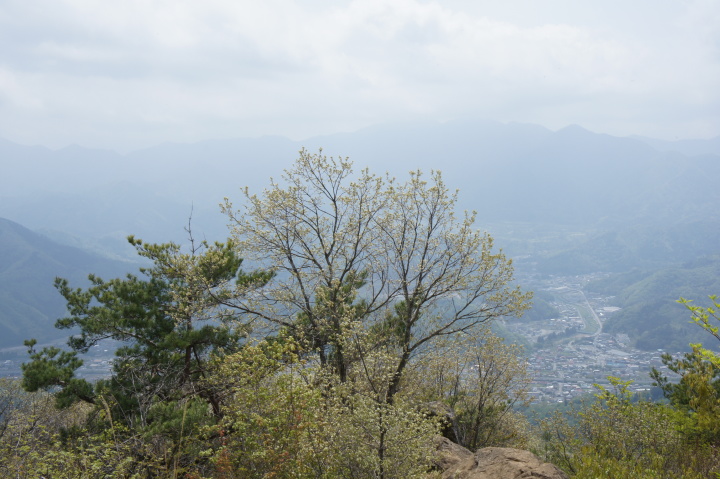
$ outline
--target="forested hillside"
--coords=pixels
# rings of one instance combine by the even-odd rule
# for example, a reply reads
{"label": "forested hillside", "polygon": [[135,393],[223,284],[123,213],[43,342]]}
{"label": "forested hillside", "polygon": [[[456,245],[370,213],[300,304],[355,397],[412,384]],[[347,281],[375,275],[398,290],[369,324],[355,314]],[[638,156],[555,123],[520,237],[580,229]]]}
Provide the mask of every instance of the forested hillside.
{"label": "forested hillside", "polygon": [[89,273],[94,273],[107,277],[122,276],[135,265],[112,260],[74,248],[58,244],[14,222],[0,218],[0,311],[0,347],[21,346],[24,339],[35,337],[42,342],[64,337],[68,333],[54,329],[55,321],[66,314],[65,302],[53,286],[55,276],[69,277],[75,284],[85,284]]}
{"label": "forested hillside", "polygon": [[665,223],[639,221],[635,224],[594,234],[568,249],[541,258],[538,267],[539,271],[552,274],[582,274],[600,271],[606,272],[625,273],[638,269],[650,271],[694,261],[700,258],[717,254],[720,241],[720,221],[713,217],[694,220],[688,220],[686,215],[681,215],[676,220]]}
{"label": "forested hillside", "polygon": [[720,291],[720,256],[702,258],[676,267],[667,268],[652,272],[638,270],[588,284],[588,290],[616,295],[622,309],[611,316],[605,326],[607,333],[627,333],[639,348],[651,350],[660,349],[675,351],[687,349],[690,343],[699,343],[707,340],[706,334],[686,319],[686,309],[677,302],[680,298],[692,299],[701,305],[707,305],[707,296],[697,292],[711,292]]}

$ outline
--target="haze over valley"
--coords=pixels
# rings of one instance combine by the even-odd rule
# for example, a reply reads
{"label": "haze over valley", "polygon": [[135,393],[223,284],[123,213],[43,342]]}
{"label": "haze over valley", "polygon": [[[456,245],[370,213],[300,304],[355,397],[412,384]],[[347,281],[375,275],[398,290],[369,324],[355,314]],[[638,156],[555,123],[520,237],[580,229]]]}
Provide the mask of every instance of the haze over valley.
{"label": "haze over valley", "polygon": [[552,479],[712,479],[720,469],[720,169],[720,4],[716,0],[579,2],[575,0],[303,0],[179,2],[158,1],[3,0],[0,4],[0,478],[209,478],[421,479],[531,476]]}
{"label": "haze over valley", "polygon": [[[61,298],[51,285],[55,276],[67,277],[78,286],[90,272],[108,278],[137,270],[136,257],[124,238],[131,234],[150,242],[185,242],[189,222],[194,237],[220,241],[229,234],[219,205],[225,196],[238,202],[242,186],[259,193],[293,161],[301,147],[333,156],[349,156],[355,165],[402,178],[408,170],[441,170],[448,186],[458,189],[460,208],[477,211],[478,225],[495,236],[497,246],[514,259],[517,284],[536,293],[534,308],[521,320],[508,321],[499,328],[509,339],[521,342],[535,358],[568,357],[579,367],[574,384],[552,393],[567,395],[569,391],[589,391],[591,383],[610,374],[637,373],[638,387],[648,387],[647,369],[658,362],[657,350],[682,351],[689,342],[704,341],[703,332],[689,323],[686,311],[674,301],[682,296],[702,302],[707,294],[720,290],[720,226],[717,207],[720,198],[714,179],[720,178],[720,149],[716,140],[669,143],[592,133],[576,125],[553,131],[537,125],[483,121],[383,125],[348,133],[292,141],[281,136],[162,145],[125,154],[74,147],[57,150],[19,145],[6,140],[0,143],[0,168],[7,173],[0,178],[0,235],[5,246],[0,261],[0,280],[4,297],[0,311],[1,344],[8,357],[6,373],[16,372],[24,350],[19,347],[28,336],[49,342],[68,333],[53,329],[54,321],[65,313]],[[564,360],[554,359],[549,371],[538,373],[553,385],[568,375]]]}

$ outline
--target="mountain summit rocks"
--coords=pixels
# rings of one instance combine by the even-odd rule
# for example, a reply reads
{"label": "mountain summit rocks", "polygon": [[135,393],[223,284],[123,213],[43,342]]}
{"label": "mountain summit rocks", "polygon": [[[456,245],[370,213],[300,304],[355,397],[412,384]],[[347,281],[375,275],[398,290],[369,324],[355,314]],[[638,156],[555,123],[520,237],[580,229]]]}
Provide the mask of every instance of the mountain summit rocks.
{"label": "mountain summit rocks", "polygon": [[474,453],[444,437],[437,437],[436,442],[438,456],[435,461],[436,466],[441,470],[443,479],[568,479],[568,475],[552,464],[546,463],[528,451],[510,448],[492,447],[483,448]]}

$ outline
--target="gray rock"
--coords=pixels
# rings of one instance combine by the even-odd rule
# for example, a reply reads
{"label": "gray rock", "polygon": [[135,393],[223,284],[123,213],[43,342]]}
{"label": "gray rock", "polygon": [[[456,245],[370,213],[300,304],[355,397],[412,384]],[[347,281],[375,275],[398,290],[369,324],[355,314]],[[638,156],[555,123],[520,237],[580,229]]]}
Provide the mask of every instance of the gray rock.
{"label": "gray rock", "polygon": [[528,451],[510,448],[490,447],[480,449],[474,454],[465,448],[456,444],[444,437],[438,437],[435,442],[438,453],[435,462],[436,466],[441,470],[443,479],[568,479],[567,475],[561,470],[552,464],[544,462]]}

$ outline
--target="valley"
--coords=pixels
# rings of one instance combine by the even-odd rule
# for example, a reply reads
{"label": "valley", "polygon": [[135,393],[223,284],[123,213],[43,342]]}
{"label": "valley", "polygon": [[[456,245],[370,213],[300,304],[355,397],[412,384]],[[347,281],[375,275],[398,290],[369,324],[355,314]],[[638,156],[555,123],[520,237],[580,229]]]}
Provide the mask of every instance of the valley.
{"label": "valley", "polygon": [[[538,295],[552,298],[551,304],[559,314],[544,319],[514,318],[503,321],[499,326],[499,333],[524,345],[532,378],[530,394],[535,402],[546,403],[564,402],[595,392],[594,384],[609,386],[608,376],[618,377],[624,380],[633,380],[632,392],[648,392],[653,385],[648,373],[654,366],[665,374],[669,372],[660,359],[663,350],[645,351],[632,347],[632,339],[626,334],[611,334],[603,332],[603,325],[611,316],[619,311],[615,297],[586,292],[587,283],[606,277],[607,274],[596,273],[576,276],[555,276],[545,279],[529,280]],[[89,350],[78,375],[87,379],[96,379],[109,376],[115,349],[120,343],[107,340]],[[28,360],[25,347],[0,348],[0,376],[21,377],[20,364]],[[53,344],[62,348],[62,341]],[[667,351],[676,356],[681,352]]]}
{"label": "valley", "polygon": [[[602,331],[604,324],[611,316],[619,311],[615,297],[585,292],[586,284],[608,275],[597,273],[577,276],[558,276],[536,281],[535,290],[539,295],[552,297],[551,305],[559,312],[555,317],[539,320],[513,319],[504,321],[503,329],[526,346],[528,364],[533,380],[530,393],[534,400],[541,402],[562,402],[595,392],[594,384],[609,386],[608,375],[634,381],[630,389],[634,392],[647,392],[653,387],[649,374],[653,366],[667,375],[668,371],[661,361],[663,350],[643,351],[632,346],[632,339],[626,334],[610,334]],[[681,352],[667,351],[678,356]]]}
{"label": "valley", "polygon": [[[459,208],[477,211],[478,224],[495,237],[495,245],[515,260],[517,285],[535,292],[535,307],[520,320],[505,320],[497,329],[507,340],[523,344],[535,378],[532,394],[540,401],[559,402],[593,391],[592,383],[604,383],[608,375],[634,380],[636,390],[650,388],[649,368],[662,366],[659,349],[675,354],[692,342],[705,342],[704,332],[689,322],[686,310],[675,302],[681,296],[698,301],[720,291],[718,192],[714,180],[720,173],[717,145],[711,141],[657,145],[643,140],[596,134],[574,125],[554,132],[537,125],[467,120],[435,124],[394,125],[296,141],[280,138],[237,139],[163,145],[126,154],[80,148],[58,151],[0,142],[0,165],[6,173],[0,181],[0,243],[0,375],[17,376],[27,356],[21,340],[36,336],[40,343],[62,346],[65,332],[53,329],[54,320],[63,315],[64,303],[51,284],[57,275],[80,287],[91,272],[110,279],[136,270],[135,252],[124,239],[130,233],[150,242],[185,241],[189,216],[198,238],[213,240],[227,237],[227,220],[217,207],[224,197],[241,198],[238,188],[250,184],[256,192],[272,177],[278,178],[300,148],[328,151],[328,155],[349,154],[358,167],[399,176],[412,169],[428,172],[440,167],[449,186],[459,189]],[[93,348],[80,372],[87,377],[102,377],[110,370],[113,346]]]}

